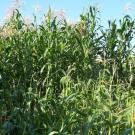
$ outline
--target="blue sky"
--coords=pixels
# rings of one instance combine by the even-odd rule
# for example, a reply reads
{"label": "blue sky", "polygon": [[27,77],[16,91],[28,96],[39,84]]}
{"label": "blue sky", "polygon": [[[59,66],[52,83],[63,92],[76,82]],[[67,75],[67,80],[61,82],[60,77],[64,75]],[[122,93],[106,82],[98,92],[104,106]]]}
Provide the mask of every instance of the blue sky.
{"label": "blue sky", "polygon": [[[34,7],[37,5],[39,5],[41,9],[41,10],[38,14],[37,12],[38,18],[39,21],[45,12],[46,13],[50,5],[54,10],[59,10],[64,9],[66,14],[66,17],[73,21],[77,21],[81,12],[83,12],[84,8],[87,8],[89,4],[90,5],[95,5],[95,4],[99,5],[101,13],[100,12],[101,16],[102,20],[101,20],[103,25],[107,25],[107,20],[110,19],[118,19],[127,14],[128,14],[133,18],[135,18],[135,13],[134,15],[135,9],[135,0],[23,0],[23,4],[24,3],[21,9],[21,13],[22,12],[24,16],[32,16],[32,13],[34,13]],[[1,9],[0,16],[1,21],[4,17],[8,8],[12,6],[13,0],[2,0],[0,6],[0,11]],[[128,11],[124,11],[124,7],[127,5],[129,8],[129,10]]]}

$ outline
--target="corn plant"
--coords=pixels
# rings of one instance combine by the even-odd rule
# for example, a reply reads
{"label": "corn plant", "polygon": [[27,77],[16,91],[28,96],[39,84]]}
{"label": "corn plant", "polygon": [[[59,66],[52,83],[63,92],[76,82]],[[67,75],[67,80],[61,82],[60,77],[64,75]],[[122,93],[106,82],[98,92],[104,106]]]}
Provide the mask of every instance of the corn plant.
{"label": "corn plant", "polygon": [[66,19],[60,19],[56,16],[53,16],[53,11],[50,9],[41,24],[37,25],[36,20],[30,24],[26,24],[22,15],[18,10],[15,11],[11,19],[0,28],[0,107],[0,134],[3,135],[58,135],[125,135],[130,134],[135,135],[135,98],[134,100],[135,92],[135,64],[133,39],[135,30],[135,22],[128,16],[123,17],[119,22],[115,21],[108,21],[108,27],[104,28],[100,23],[100,19],[98,16],[98,10],[94,7],[90,7],[88,10],[80,15],[80,21],[75,24],[74,26],[70,25]]}

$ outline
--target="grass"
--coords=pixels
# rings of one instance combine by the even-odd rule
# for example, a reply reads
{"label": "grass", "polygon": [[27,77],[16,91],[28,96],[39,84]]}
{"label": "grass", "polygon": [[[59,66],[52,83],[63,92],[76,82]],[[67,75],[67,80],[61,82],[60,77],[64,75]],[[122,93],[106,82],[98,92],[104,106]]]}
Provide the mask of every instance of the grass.
{"label": "grass", "polygon": [[25,24],[23,18],[19,12],[15,10],[13,17],[1,27],[0,32],[0,106],[0,134],[3,135],[72,135],[129,135],[127,134],[135,135],[135,76],[135,61],[132,42],[135,30],[135,22],[128,16],[123,17],[119,22],[113,21],[108,21],[108,28],[105,28],[100,25],[100,20],[98,17],[98,12],[94,7],[90,7],[88,11],[80,15],[80,21],[73,26],[69,24],[65,19],[60,20],[56,17],[51,16],[52,11],[49,9],[47,18],[39,25],[34,22],[30,24]]}

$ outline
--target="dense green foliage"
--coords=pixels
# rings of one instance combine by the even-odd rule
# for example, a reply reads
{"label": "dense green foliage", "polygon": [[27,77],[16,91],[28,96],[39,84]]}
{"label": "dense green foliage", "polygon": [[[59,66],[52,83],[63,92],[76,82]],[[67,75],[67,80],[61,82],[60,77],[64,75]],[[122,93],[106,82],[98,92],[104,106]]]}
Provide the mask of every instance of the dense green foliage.
{"label": "dense green foliage", "polygon": [[14,15],[0,30],[0,135],[67,135],[126,135],[130,134],[135,135],[135,61],[132,40],[134,36],[135,25],[134,21],[128,16],[123,17],[117,25],[116,21],[108,21],[108,28],[105,28],[100,25],[100,21],[97,10],[93,7],[90,7],[88,11],[80,16],[80,21],[73,26],[69,24],[66,20],[60,20],[56,17],[51,17],[51,10],[48,11],[48,14],[41,25],[37,25],[36,21],[29,25],[25,24],[23,19],[20,13],[17,10]]}

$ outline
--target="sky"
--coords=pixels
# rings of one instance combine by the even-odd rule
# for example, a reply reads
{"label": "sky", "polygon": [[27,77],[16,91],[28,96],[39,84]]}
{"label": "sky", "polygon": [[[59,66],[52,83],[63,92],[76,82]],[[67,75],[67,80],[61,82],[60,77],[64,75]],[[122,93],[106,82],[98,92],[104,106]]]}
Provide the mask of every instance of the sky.
{"label": "sky", "polygon": [[[24,17],[31,17],[33,13],[36,14],[39,21],[42,19],[43,14],[45,14],[50,6],[54,11],[64,10],[66,18],[69,20],[73,21],[77,21],[79,18],[80,12],[81,14],[84,10],[85,9],[89,7],[89,5],[95,5],[99,8],[100,12],[99,17],[100,15],[101,21],[101,23],[106,26],[108,21],[108,20],[112,20],[116,19],[118,20],[127,14],[131,16],[133,18],[135,18],[135,0],[22,0],[22,6],[20,9]],[[10,9],[13,4],[13,0],[1,0],[0,9],[0,22],[2,22],[6,15],[8,10]],[[34,12],[37,11],[39,12]]]}

